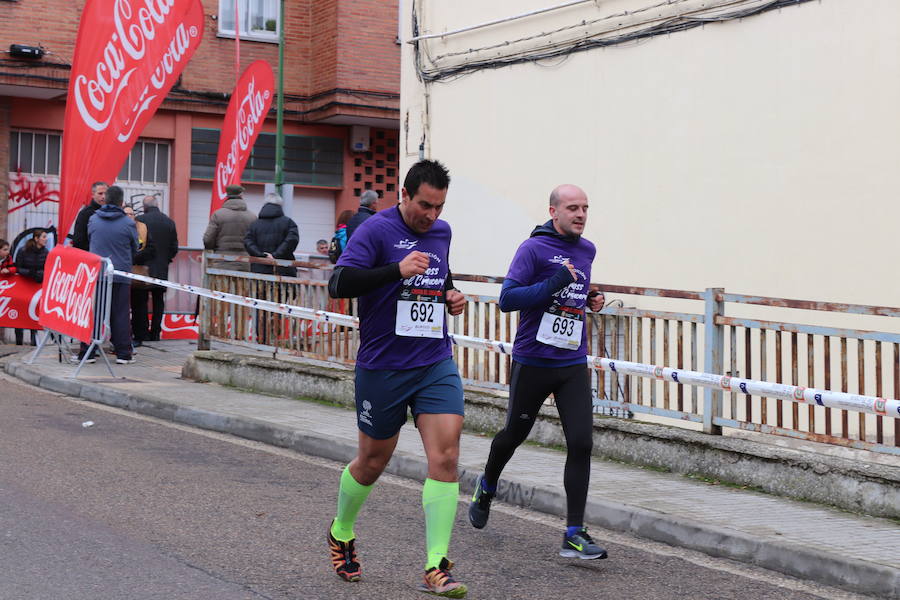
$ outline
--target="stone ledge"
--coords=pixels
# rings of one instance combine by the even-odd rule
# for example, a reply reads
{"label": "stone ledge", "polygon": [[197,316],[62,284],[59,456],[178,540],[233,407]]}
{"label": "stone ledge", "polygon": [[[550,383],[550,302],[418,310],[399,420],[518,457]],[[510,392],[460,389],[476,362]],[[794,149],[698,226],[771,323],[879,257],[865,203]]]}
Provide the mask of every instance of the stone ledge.
{"label": "stone ledge", "polygon": [[[860,463],[843,458],[818,455],[805,451],[773,446],[749,440],[709,435],[677,428],[597,416],[594,420],[594,456],[672,472],[713,478],[731,484],[756,488],[773,494],[834,506],[854,512],[881,517],[900,518],[900,469],[874,463]],[[183,377],[293,398],[309,398],[355,409],[353,371],[296,362],[215,351],[197,351],[187,360],[182,373]],[[506,417],[506,398],[466,389],[466,431],[491,434],[503,427]],[[564,446],[565,441],[555,407],[544,406],[529,439],[545,445]]]}

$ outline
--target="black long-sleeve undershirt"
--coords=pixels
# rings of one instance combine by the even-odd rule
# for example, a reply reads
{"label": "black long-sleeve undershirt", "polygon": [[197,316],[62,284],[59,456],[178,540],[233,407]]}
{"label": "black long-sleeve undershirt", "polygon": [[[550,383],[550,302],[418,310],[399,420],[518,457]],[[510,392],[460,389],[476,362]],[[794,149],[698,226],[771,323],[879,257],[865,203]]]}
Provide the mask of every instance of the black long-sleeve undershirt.
{"label": "black long-sleeve undershirt", "polygon": [[[328,289],[329,295],[333,298],[350,298],[365,295],[387,284],[402,278],[398,263],[391,263],[384,266],[368,269],[340,266],[335,268],[329,280]],[[445,291],[454,289],[452,277],[449,270],[445,281]]]}

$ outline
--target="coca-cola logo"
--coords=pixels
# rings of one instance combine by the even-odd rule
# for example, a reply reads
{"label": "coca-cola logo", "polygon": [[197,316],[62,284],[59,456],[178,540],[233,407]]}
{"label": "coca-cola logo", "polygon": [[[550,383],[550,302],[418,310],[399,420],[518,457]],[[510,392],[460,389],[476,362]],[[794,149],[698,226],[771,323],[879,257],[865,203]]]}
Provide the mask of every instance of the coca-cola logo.
{"label": "coca-cola logo", "polygon": [[234,174],[240,167],[239,162],[242,156],[246,156],[249,147],[254,137],[258,132],[265,115],[271,94],[270,90],[260,90],[255,77],[252,77],[238,106],[236,120],[237,128],[224,161],[218,161],[216,165],[215,183],[216,187],[215,192],[218,199],[224,202],[226,195],[225,188],[232,180]]}
{"label": "coca-cola logo", "polygon": [[[161,29],[165,29],[168,20],[173,20],[172,9],[177,0],[144,0],[144,5],[134,10],[129,0],[115,0],[113,7],[113,28],[99,61],[85,73],[79,74],[74,81],[74,98],[78,113],[85,124],[96,132],[106,130],[114,116],[122,113],[117,109],[120,98],[133,82],[135,71],[143,71],[140,63],[146,59],[148,43],[153,43]],[[163,45],[165,49],[146,83],[140,80],[137,85],[145,84],[141,91],[130,96],[134,101],[130,108],[132,112],[123,118],[117,138],[119,142],[127,142],[133,135],[140,116],[149,109],[158,94],[167,84],[167,77],[173,73],[188,51],[192,38],[196,38],[201,34],[196,26],[186,27],[180,23],[167,43]]]}
{"label": "coca-cola logo", "polygon": [[[13,307],[13,291],[20,280],[16,278],[9,279],[0,279],[0,319],[7,319],[14,320],[18,319],[22,316],[17,309]],[[28,304],[27,314],[27,318],[37,323],[39,316],[39,302],[43,292],[39,289],[31,293],[31,297]],[[25,294],[30,293],[26,289]]]}
{"label": "coca-cola logo", "polygon": [[169,314],[164,316],[163,320],[161,322],[161,329],[166,332],[189,331],[198,332],[199,328],[196,322],[196,317],[193,315],[187,315]]}
{"label": "coca-cola logo", "polygon": [[15,320],[18,316],[16,309],[10,309],[10,304],[13,298],[7,292],[12,290],[15,286],[15,282],[13,280],[5,279],[0,279],[0,318],[8,317]]}
{"label": "coca-cola logo", "polygon": [[85,263],[78,263],[74,273],[65,272],[62,268],[62,260],[61,256],[56,256],[50,270],[49,278],[44,284],[44,292],[41,303],[41,311],[46,315],[54,315],[63,321],[81,328],[91,327],[93,323],[93,306],[95,283],[99,275],[100,269],[99,265],[92,268]]}

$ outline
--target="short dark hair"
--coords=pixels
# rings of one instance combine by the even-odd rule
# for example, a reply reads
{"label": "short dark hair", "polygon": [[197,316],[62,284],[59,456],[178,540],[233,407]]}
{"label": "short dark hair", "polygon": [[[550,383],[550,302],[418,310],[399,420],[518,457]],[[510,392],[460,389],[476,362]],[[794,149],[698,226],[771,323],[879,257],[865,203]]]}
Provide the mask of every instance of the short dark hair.
{"label": "short dark hair", "polygon": [[8,246],[11,244],[7,240],[0,238],[0,248],[3,248],[4,246]]}
{"label": "short dark hair", "polygon": [[101,186],[105,186],[109,187],[107,183],[103,181],[95,181],[91,186],[91,192],[95,191],[97,187]]}
{"label": "short dark hair", "polygon": [[106,195],[106,203],[115,206],[123,207],[124,192],[122,188],[116,185],[108,187]]}
{"label": "short dark hair", "polygon": [[421,184],[425,183],[438,190],[444,190],[449,187],[450,177],[448,170],[442,163],[436,160],[427,159],[415,163],[410,169],[406,175],[403,186],[410,198],[415,197]]}

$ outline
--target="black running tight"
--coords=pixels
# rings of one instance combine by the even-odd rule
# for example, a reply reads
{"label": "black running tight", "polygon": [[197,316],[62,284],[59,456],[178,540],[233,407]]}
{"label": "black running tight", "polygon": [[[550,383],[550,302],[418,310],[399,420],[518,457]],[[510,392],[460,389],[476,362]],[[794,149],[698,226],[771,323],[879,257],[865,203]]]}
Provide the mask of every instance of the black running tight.
{"label": "black running tight", "polygon": [[505,428],[494,437],[485,470],[485,480],[490,485],[496,485],[505,466],[516,450],[526,439],[546,398],[553,392],[567,444],[567,456],[564,473],[564,484],[567,496],[567,525],[572,526],[582,525],[589,482],[593,426],[589,371],[585,364],[559,368],[535,367],[513,361],[511,370],[510,397]]}

